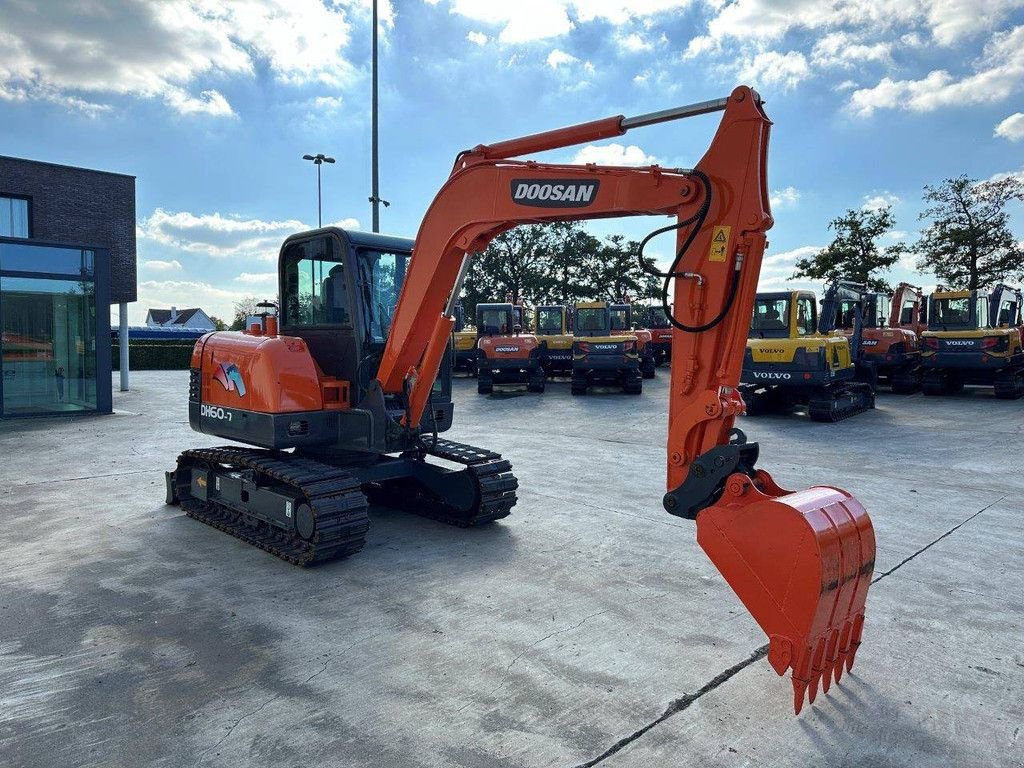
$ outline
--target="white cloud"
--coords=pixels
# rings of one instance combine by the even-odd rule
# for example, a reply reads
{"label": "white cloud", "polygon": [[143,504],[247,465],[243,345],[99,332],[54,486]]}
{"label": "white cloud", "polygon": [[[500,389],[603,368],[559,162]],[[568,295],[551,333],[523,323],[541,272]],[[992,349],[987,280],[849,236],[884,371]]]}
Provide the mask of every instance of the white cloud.
{"label": "white cloud", "polygon": [[802,246],[794,249],[776,254],[769,253],[763,257],[758,284],[758,290],[797,289],[817,287],[814,283],[802,282],[792,282],[791,277],[795,269],[796,262],[800,259],[812,257],[821,250],[823,246]]}
{"label": "white cloud", "polygon": [[606,145],[586,145],[579,150],[570,162],[577,164],[591,163],[609,166],[642,166],[658,164],[658,158],[647,154],[638,146],[634,145],[625,146],[618,143],[611,143]]}
{"label": "white cloud", "polygon": [[574,56],[558,49],[554,49],[549,54],[546,61],[549,67],[556,69],[560,66],[571,64],[579,60]]}
{"label": "white cloud", "polygon": [[994,136],[1001,137],[1013,141],[1018,141],[1024,138],[1024,113],[1017,112],[1001,121],[996,127],[994,131]]}
{"label": "white cloud", "polygon": [[798,202],[801,196],[799,191],[794,186],[789,186],[785,188],[771,192],[770,197],[770,205],[774,208],[785,208],[795,206]]}
{"label": "white cloud", "polygon": [[470,31],[467,35],[466,39],[471,42],[479,46],[485,46],[489,40],[489,37],[484,33],[476,31]]}
{"label": "white cloud", "polygon": [[634,53],[651,51],[654,46],[649,40],[636,33],[632,33],[624,36],[616,36],[615,41],[620,48],[630,53]]}
{"label": "white cloud", "polygon": [[138,301],[130,308],[133,322],[141,322],[149,308],[177,306],[182,307],[198,306],[208,314],[227,320],[234,316],[234,303],[254,294],[252,289],[241,291],[218,287],[202,281],[182,280],[145,280],[138,284]]}
{"label": "white cloud", "polygon": [[[42,100],[94,114],[110,107],[87,100],[91,94],[161,100],[178,113],[190,115],[230,116],[234,112],[221,91],[201,86],[210,79],[238,76],[253,78],[262,66],[278,81],[295,85],[310,83],[341,87],[354,81],[354,69],[344,56],[350,37],[350,12],[363,13],[363,0],[327,5],[317,0],[235,0],[228,2],[189,0],[155,3],[127,2],[123,0],[91,0],[87,2],[62,4],[58,13],[50,3],[18,3],[5,11],[0,39],[0,99]],[[385,26],[391,4],[385,3]]]}
{"label": "white cloud", "polygon": [[[574,22],[586,23],[600,19],[618,27],[635,19],[646,19],[654,15],[688,8],[694,0],[518,0],[514,2],[497,2],[493,0],[448,0],[449,11],[482,24],[500,28],[496,38],[502,44],[517,44],[552,38],[568,34],[574,27]],[[439,5],[438,0],[426,0],[433,5]]]}
{"label": "white cloud", "polygon": [[255,285],[272,285],[276,283],[278,276],[276,272],[253,273],[247,272],[243,272],[237,276],[236,281],[244,284]]}
{"label": "white cloud", "polygon": [[216,257],[245,257],[274,262],[281,243],[286,236],[309,228],[302,222],[297,220],[267,221],[226,216],[217,213],[197,215],[189,212],[169,212],[157,207],[152,215],[140,222],[139,229],[140,237],[191,253],[199,253]]}
{"label": "white cloud", "polygon": [[898,196],[887,191],[882,192],[865,196],[862,210],[869,211],[876,211],[886,207],[893,207],[900,204],[901,200]]}
{"label": "white cloud", "polygon": [[706,33],[690,40],[685,55],[689,57],[723,49],[723,43],[732,40],[763,45],[780,39],[793,29],[813,32],[849,28],[870,34],[877,34],[897,27],[910,28],[909,34],[920,35],[917,30],[941,45],[950,45],[976,34],[994,29],[1024,3],[1020,0],[917,0],[913,1],[887,0],[764,0],[737,0],[729,3],[711,0],[713,15],[708,23]]}
{"label": "white cloud", "polygon": [[842,31],[825,35],[816,42],[811,53],[811,59],[816,67],[831,67],[850,68],[862,62],[872,62],[887,63],[891,57],[891,44],[886,42],[867,44],[860,42],[858,37]]}
{"label": "white cloud", "polygon": [[921,80],[896,80],[886,77],[873,87],[856,90],[851,97],[851,109],[860,116],[869,117],[878,109],[904,109],[919,112],[929,112],[941,107],[958,106],[998,102],[1021,90],[1024,80],[1024,24],[1005,32],[997,33],[985,47],[983,54],[973,65],[973,74],[957,77],[944,70],[934,70]]}
{"label": "white cloud", "polygon": [[147,260],[142,262],[142,266],[147,269],[157,271],[164,271],[181,270],[182,266],[180,262],[176,260]]}
{"label": "white cloud", "polygon": [[757,54],[751,59],[741,64],[737,74],[741,81],[757,86],[774,86],[786,89],[792,88],[811,74],[805,55],[797,51],[790,51],[784,54],[773,51],[766,51]]}

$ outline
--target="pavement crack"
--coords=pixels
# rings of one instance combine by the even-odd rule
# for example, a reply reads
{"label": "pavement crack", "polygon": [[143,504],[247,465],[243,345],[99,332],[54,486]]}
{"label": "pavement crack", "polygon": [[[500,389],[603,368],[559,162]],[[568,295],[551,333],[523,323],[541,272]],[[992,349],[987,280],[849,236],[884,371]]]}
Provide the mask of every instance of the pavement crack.
{"label": "pavement crack", "polygon": [[750,656],[720,673],[706,683],[697,691],[683,696],[672,701],[661,715],[657,718],[631,734],[619,740],[600,755],[576,767],[577,768],[591,768],[617,753],[630,744],[664,721],[685,710],[705,695],[713,691],[740,672],[767,655],[768,645],[766,644],[753,652]]}
{"label": "pavement crack", "polygon": [[261,704],[255,709],[242,715],[231,724],[225,734],[214,744],[202,753],[196,762],[196,766],[201,765],[209,753],[215,750],[228,739],[241,722],[257,714],[275,701],[281,698],[282,694],[276,694]]}
{"label": "pavement crack", "polygon": [[870,582],[874,584],[887,577],[935,545],[955,532],[960,528],[980,515],[984,512],[1003,501],[1007,497],[1004,495],[980,509],[933,540],[915,552],[910,555],[888,570],[881,573]]}
{"label": "pavement crack", "polygon": [[[754,651],[747,658],[723,671],[706,683],[696,693],[686,694],[672,701],[661,715],[629,735],[616,742],[600,755],[584,763],[579,764],[576,768],[591,768],[617,753],[644,735],[653,728],[677,714],[685,710],[702,697],[718,688],[740,672],[766,656],[769,646],[765,644]],[[871,581],[872,585],[887,577],[986,511],[1006,499],[1004,495],[980,509],[886,571],[881,573]]]}

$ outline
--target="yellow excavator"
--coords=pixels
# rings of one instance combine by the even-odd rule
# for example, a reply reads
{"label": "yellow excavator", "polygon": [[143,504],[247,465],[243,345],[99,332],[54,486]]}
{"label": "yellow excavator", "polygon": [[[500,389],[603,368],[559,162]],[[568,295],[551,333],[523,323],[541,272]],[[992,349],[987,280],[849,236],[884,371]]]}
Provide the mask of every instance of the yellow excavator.
{"label": "yellow excavator", "polygon": [[929,297],[928,328],[922,335],[924,376],[923,393],[929,396],[958,393],[966,384],[992,386],[996,397],[1002,399],[1017,399],[1024,396],[1024,348],[1022,344],[1021,291],[1000,283],[987,294],[981,291],[937,291]]}
{"label": "yellow excavator", "polygon": [[565,305],[538,305],[535,310],[536,324],[535,334],[540,340],[542,349],[541,358],[543,368],[548,377],[571,376],[573,356],[572,352],[574,336],[571,327],[571,314]]}
{"label": "yellow excavator", "polygon": [[834,422],[875,407],[875,394],[871,383],[859,380],[858,358],[860,353],[862,319],[858,309],[853,338],[819,330],[816,295],[808,291],[757,293],[744,358],[740,390],[747,405],[747,414],[752,416],[787,410],[799,405],[806,406],[811,419],[824,422]]}
{"label": "yellow excavator", "polygon": [[455,323],[453,332],[454,364],[454,370],[468,373],[472,376],[476,376],[477,372],[478,354],[477,345],[478,337],[477,330],[474,326],[466,324],[465,311],[461,301],[455,305],[454,312]]}

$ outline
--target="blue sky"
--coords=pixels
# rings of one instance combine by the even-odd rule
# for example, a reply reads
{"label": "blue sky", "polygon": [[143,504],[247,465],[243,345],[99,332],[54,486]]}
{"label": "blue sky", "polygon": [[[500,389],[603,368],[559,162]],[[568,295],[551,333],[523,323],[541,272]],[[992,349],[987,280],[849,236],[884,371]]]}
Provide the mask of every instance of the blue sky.
{"label": "blue sky", "polygon": [[[962,172],[981,179],[1024,171],[1024,0],[774,0],[381,0],[381,195],[393,203],[382,215],[382,230],[411,237],[459,149],[612,114],[630,115],[725,95],[739,82],[759,88],[774,124],[768,168],[775,220],[761,286],[774,288],[787,281],[794,259],[828,243],[827,222],[847,208],[892,203],[898,223],[891,240],[915,236],[922,186]],[[0,0],[0,153],[123,172],[136,175],[140,299],[129,315],[140,324],[148,307],[198,306],[226,317],[237,297],[273,295],[275,250],[285,235],[316,224],[315,171],[300,155],[324,151],[339,160],[324,170],[324,220],[369,229],[369,0],[322,2],[318,0],[92,0],[88,3]],[[613,142],[551,154],[548,159],[689,166],[701,156],[717,124],[716,115],[631,132]],[[664,221],[619,220],[592,226],[594,233],[639,236]],[[934,283],[901,267],[892,277]],[[1019,232],[1024,216],[1018,209],[1013,220]]]}

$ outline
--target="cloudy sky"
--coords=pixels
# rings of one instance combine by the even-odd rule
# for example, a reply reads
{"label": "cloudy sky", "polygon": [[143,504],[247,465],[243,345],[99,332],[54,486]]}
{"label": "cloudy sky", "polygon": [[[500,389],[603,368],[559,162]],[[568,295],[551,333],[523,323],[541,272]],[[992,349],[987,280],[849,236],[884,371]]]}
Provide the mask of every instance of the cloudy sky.
{"label": "cloudy sky", "polygon": [[[762,287],[783,285],[795,259],[829,242],[828,221],[849,207],[893,204],[898,223],[891,239],[914,238],[922,186],[962,172],[981,179],[1024,170],[1024,0],[382,0],[381,101],[382,196],[393,203],[383,214],[383,231],[410,237],[459,149],[613,114],[631,115],[725,95],[739,82],[759,88],[774,124],[769,169],[775,219]],[[300,155],[322,151],[339,159],[324,172],[324,220],[369,229],[369,0],[0,0],[0,153],[137,175],[140,301],[130,310],[132,323],[142,323],[147,307],[198,306],[226,318],[237,297],[274,295],[273,261],[283,236],[316,223],[315,170]],[[617,141],[553,154],[547,159],[691,166],[704,151],[717,123],[717,115],[630,132]],[[664,221],[620,220],[593,226],[594,233],[639,236]],[[903,267],[893,277],[912,277]]]}

